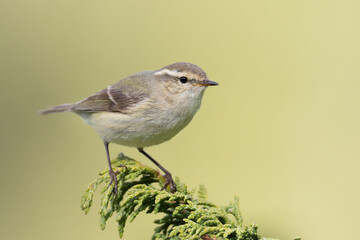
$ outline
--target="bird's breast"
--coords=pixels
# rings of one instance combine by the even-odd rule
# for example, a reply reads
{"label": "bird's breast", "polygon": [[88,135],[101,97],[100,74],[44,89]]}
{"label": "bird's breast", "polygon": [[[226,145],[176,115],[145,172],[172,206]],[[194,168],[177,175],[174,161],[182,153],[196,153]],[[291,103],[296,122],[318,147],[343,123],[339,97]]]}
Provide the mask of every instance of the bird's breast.
{"label": "bird's breast", "polygon": [[193,101],[180,99],[173,99],[172,103],[170,103],[163,98],[161,99],[149,99],[140,103],[137,107],[126,113],[112,112],[105,112],[93,113],[84,120],[95,129],[102,139],[107,142],[114,142],[123,145],[134,147],[145,147],[159,144],[172,138],[184,128],[192,119],[199,108],[200,107],[201,99]]}

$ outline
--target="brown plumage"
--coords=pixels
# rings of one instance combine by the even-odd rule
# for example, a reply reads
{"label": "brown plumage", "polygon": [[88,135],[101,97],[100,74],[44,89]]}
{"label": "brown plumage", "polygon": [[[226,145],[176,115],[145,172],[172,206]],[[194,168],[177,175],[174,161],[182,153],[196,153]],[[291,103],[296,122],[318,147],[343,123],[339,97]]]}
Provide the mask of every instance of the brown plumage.
{"label": "brown plumage", "polygon": [[143,148],[161,143],[170,139],[185,127],[192,119],[200,107],[202,97],[206,87],[218,84],[209,80],[205,72],[199,67],[190,63],[179,62],[164,67],[159,70],[143,72],[138,73],[128,76],[100,91],[76,103],[55,106],[39,112],[42,114],[48,114],[69,111],[78,114],[88,124],[93,127],[102,139],[105,146],[111,180],[110,184],[115,182],[115,192],[117,189],[117,177],[111,166],[110,156],[108,146],[111,142],[136,148],[159,167],[165,174],[165,187],[169,185],[172,192],[176,192],[176,187],[170,173],[145,152]]}

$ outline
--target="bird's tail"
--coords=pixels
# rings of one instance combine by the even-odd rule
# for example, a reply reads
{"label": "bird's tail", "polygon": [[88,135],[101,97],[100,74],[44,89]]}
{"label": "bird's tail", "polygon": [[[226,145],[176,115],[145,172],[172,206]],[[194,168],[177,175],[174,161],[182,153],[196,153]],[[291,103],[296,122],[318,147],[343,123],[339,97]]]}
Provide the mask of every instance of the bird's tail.
{"label": "bird's tail", "polygon": [[63,105],[54,106],[44,110],[40,110],[39,113],[40,114],[44,115],[47,114],[62,112],[64,112],[70,110],[71,108],[74,104],[61,104]]}

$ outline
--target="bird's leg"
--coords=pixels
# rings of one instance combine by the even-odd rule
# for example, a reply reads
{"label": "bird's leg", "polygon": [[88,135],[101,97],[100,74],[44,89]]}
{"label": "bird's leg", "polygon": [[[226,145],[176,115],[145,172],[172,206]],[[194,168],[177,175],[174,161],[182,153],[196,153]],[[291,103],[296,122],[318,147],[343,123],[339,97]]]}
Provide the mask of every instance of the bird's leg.
{"label": "bird's leg", "polygon": [[[119,170],[115,172],[113,170],[111,166],[111,163],[109,151],[109,144],[108,142],[104,142],[104,145],[106,150],[107,158],[109,169],[110,180],[109,187],[114,181],[114,189],[116,194],[118,193],[118,189],[117,178],[116,176],[119,172]],[[127,167],[124,165],[120,165],[120,167]]]}
{"label": "bird's leg", "polygon": [[165,179],[165,183],[161,190],[165,189],[169,184],[170,186],[170,191],[173,193],[177,191],[176,186],[174,182],[170,173],[163,167],[154,159],[148,154],[145,152],[143,148],[138,148],[139,152],[140,152],[144,155],[149,159],[165,173],[164,177]]}

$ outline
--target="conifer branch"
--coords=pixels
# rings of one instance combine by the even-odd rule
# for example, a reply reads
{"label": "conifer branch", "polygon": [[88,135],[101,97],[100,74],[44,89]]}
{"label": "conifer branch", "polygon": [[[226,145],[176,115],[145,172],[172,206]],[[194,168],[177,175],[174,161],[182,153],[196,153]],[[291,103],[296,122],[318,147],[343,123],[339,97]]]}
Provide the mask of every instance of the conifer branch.
{"label": "conifer branch", "polygon": [[[176,179],[177,192],[173,194],[169,192],[169,189],[159,190],[164,184],[165,180],[158,171],[143,165],[135,160],[125,156],[124,154],[120,154],[117,158],[112,161],[112,166],[115,171],[120,170],[117,176],[118,182],[118,194],[113,193],[114,185],[108,186],[110,178],[107,170],[100,172],[98,178],[89,185],[82,197],[81,202],[81,208],[87,214],[93,202],[94,193],[100,184],[104,183],[101,192],[102,197],[100,211],[100,225],[101,229],[105,228],[107,220],[114,214],[118,225],[118,231],[120,239],[123,236],[125,224],[134,220],[138,214],[145,211],[147,213],[163,213],[162,217],[154,221],[158,225],[155,229],[152,238],[154,240],[158,239],[169,240],[188,239],[217,240],[221,239],[238,240],[253,240],[266,239],[260,237],[257,231],[258,226],[254,224],[249,226],[244,226],[242,217],[239,208],[239,201],[236,196],[234,201],[225,207],[219,207],[207,200],[207,191],[202,184],[198,191],[192,190],[188,190],[187,186]],[[124,164],[126,167],[119,167]]]}

